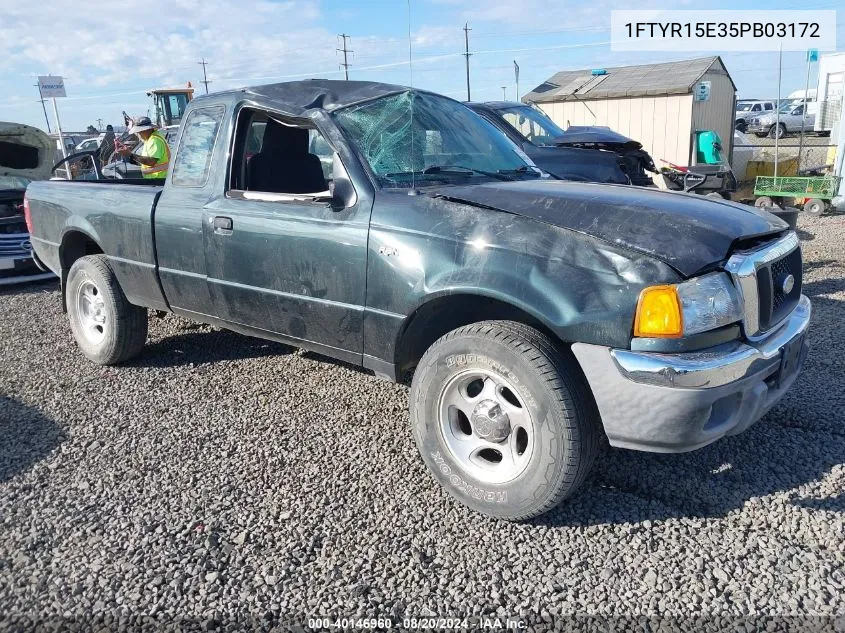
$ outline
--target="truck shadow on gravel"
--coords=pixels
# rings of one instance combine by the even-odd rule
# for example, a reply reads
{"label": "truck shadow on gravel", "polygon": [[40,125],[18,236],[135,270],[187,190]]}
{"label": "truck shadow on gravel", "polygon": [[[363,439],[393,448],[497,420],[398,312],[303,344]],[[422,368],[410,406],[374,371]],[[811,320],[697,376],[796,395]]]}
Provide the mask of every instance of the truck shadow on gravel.
{"label": "truck shadow on gravel", "polygon": [[[572,500],[538,521],[548,525],[565,526],[624,523],[677,518],[721,518],[750,504],[771,503],[760,498],[788,491],[789,502],[796,507],[845,512],[845,495],[803,496],[795,489],[826,477],[834,466],[842,462],[845,439],[787,427],[780,423],[781,414],[776,408],[742,435],[724,438],[709,446],[692,453],[673,455],[649,454],[610,448],[602,452],[583,491]],[[821,445],[830,443],[831,439],[841,447],[839,459],[832,457],[830,449],[824,452]]]}
{"label": "truck shadow on gravel", "polygon": [[59,290],[58,278],[38,281],[11,284],[0,286],[0,296],[13,295],[20,295],[20,296],[52,292]]}
{"label": "truck shadow on gravel", "polygon": [[290,354],[295,348],[279,343],[250,337],[226,330],[206,330],[199,329],[186,333],[168,337],[156,342],[147,344],[139,357],[129,362],[125,366],[134,367],[161,368],[203,364],[224,361],[249,359]]}
{"label": "truck shadow on gravel", "polygon": [[23,404],[12,398],[0,395],[0,484],[27,470],[46,457],[65,439],[64,433],[54,421],[41,414],[37,409]]}
{"label": "truck shadow on gravel", "polygon": [[[800,496],[796,488],[823,478],[842,460],[820,455],[820,444],[828,444],[831,438],[824,434],[809,433],[781,426],[776,408],[742,435],[725,438],[696,452],[673,455],[650,454],[611,448],[602,451],[584,487],[576,496],[548,514],[538,517],[532,523],[553,527],[574,527],[605,524],[636,523],[648,520],[723,518],[747,505],[770,503],[761,497],[790,491],[789,502],[796,507],[840,512],[845,511],[845,495]],[[839,437],[834,440],[841,445],[840,454],[845,448],[845,438]]]}
{"label": "truck shadow on gravel", "polygon": [[[825,279],[804,283],[802,287],[802,292],[810,298],[814,305],[818,300],[827,303],[833,302],[838,304],[843,302],[819,296],[826,294],[831,294],[845,291],[845,278],[829,278]],[[820,325],[814,324],[814,327],[821,327]]]}

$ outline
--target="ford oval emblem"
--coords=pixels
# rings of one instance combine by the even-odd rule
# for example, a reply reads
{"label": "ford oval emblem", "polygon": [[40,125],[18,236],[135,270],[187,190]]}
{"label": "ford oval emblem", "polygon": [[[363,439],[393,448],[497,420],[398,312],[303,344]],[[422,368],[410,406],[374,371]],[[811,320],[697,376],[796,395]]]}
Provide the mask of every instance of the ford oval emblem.
{"label": "ford oval emblem", "polygon": [[781,289],[783,294],[787,295],[793,290],[795,281],[794,276],[788,273],[782,280],[781,285]]}

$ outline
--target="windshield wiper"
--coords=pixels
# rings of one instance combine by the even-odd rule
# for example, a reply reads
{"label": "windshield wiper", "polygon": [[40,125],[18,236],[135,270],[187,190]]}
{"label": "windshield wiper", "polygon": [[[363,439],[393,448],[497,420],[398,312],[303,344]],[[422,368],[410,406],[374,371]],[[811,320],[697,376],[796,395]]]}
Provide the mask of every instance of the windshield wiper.
{"label": "windshield wiper", "polygon": [[539,171],[532,167],[528,165],[524,165],[518,168],[506,170],[498,170],[498,174],[528,174],[533,175],[538,177],[541,175]]}
{"label": "windshield wiper", "polygon": [[426,174],[446,174],[450,173],[457,174],[478,174],[500,180],[511,180],[502,169],[497,172],[493,172],[457,165],[436,165],[427,168],[421,173]]}

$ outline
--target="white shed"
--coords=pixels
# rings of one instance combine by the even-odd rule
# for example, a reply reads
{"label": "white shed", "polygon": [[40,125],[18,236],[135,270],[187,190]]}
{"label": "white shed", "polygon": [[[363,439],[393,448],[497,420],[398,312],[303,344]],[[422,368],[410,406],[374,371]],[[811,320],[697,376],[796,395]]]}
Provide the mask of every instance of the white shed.
{"label": "white shed", "polygon": [[572,125],[593,125],[606,126],[641,143],[660,167],[661,159],[679,165],[695,165],[695,130],[715,130],[722,139],[724,157],[729,158],[732,151],[736,87],[719,56],[673,62],[633,66],[565,71],[557,73],[523,97],[523,102],[536,104],[562,128]]}

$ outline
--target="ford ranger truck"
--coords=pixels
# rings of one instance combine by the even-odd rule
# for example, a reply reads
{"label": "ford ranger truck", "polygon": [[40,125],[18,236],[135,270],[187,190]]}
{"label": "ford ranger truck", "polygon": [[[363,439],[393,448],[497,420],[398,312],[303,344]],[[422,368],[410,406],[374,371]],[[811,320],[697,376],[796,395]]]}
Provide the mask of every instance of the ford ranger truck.
{"label": "ford ranger truck", "polygon": [[310,80],[215,93],[192,100],[179,132],[165,183],[136,180],[55,180],[30,184],[26,204],[36,256],[61,278],[61,300],[80,351],[95,364],[121,364],[141,353],[147,336],[148,310],[163,311],[256,337],[288,343],[355,364],[392,380],[410,382],[410,428],[425,465],[451,495],[475,510],[503,519],[522,520],[548,511],[576,491],[590,469],[604,435],[612,446],[655,452],[688,452],[744,430],[767,412],[794,383],[805,355],[811,302],[802,294],[802,261],[798,238],[784,222],[764,211],[728,202],[631,186],[559,181],[545,178],[520,149],[462,103],[425,91],[370,82]]}

